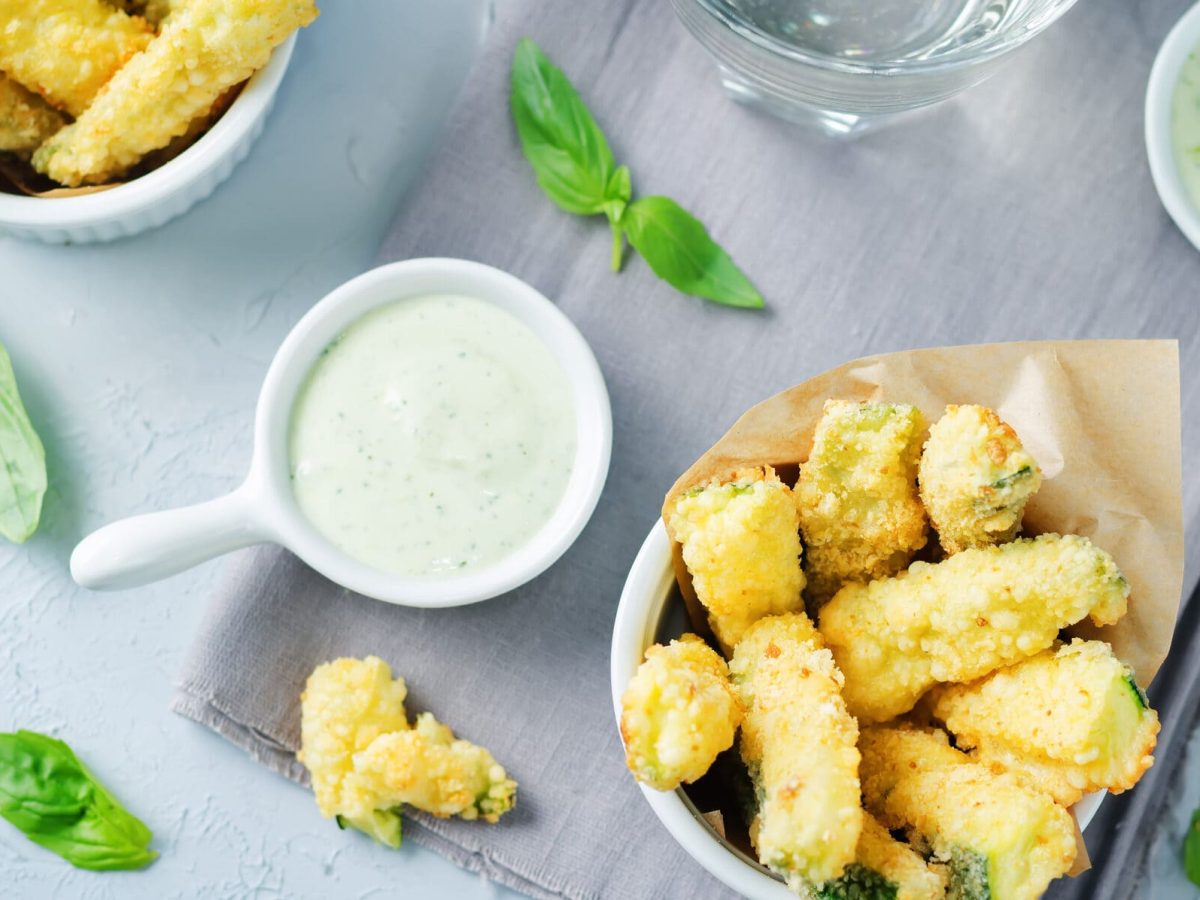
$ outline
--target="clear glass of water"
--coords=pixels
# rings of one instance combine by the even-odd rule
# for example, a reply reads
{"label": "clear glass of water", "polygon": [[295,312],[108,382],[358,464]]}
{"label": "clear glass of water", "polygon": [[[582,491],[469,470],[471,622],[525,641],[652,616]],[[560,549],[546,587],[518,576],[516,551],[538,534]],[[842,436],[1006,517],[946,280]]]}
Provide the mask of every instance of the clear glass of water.
{"label": "clear glass of water", "polygon": [[835,136],[851,136],[892,121],[912,110],[938,103],[987,78],[1002,60],[1060,17],[1076,0],[672,0],[681,20],[715,58],[724,87],[737,99]]}

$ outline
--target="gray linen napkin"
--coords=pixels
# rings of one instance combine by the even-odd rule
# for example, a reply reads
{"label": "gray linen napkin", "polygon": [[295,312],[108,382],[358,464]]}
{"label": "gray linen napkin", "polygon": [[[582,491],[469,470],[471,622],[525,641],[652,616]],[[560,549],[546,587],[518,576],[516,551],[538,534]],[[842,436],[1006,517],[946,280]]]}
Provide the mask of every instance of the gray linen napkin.
{"label": "gray linen napkin", "polygon": [[[590,525],[562,561],[533,583],[487,604],[445,612],[399,609],[348,594],[276,549],[248,550],[233,563],[182,674],[175,709],[214,728],[274,769],[297,780],[298,692],[312,666],[336,655],[378,653],[410,681],[412,700],[492,749],[521,783],[519,809],[495,829],[417,817],[405,833],[457,862],[537,897],[713,897],[728,893],[678,848],[650,812],[625,770],[609,698],[607,663],[612,621],[623,578],[668,486],[748,405],[859,354],[931,345],[1034,338],[1177,337],[1185,364],[1200,351],[1200,258],[1161,212],[1146,170],[1141,141],[1141,99],[1153,52],[1186,0],[1149,4],[1096,0],[1083,3],[986,86],[911,123],[846,146],[813,137],[731,103],[720,91],[709,59],[675,21],[666,0],[621,3],[508,3],[452,116],[441,153],[393,226],[382,259],[441,254],[473,258],[513,271],[557,302],[589,339],[608,378],[616,423],[610,482]],[[770,303],[765,314],[731,310],[680,296],[655,279],[636,257],[619,276],[609,272],[607,227],[563,214],[541,195],[519,151],[507,114],[507,66],[515,39],[530,34],[567,70],[607,131],[619,161],[630,164],[636,193],[667,193],[694,211],[757,282]],[[1200,447],[1200,372],[1185,365],[1183,393],[1185,472]],[[1195,583],[1200,480],[1184,485],[1191,587]]]}

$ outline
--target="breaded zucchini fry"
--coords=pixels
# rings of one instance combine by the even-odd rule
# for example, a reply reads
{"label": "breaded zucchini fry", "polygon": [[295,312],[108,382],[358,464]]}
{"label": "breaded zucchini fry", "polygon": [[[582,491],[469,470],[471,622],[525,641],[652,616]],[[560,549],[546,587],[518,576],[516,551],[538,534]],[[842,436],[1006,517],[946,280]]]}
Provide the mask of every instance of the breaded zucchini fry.
{"label": "breaded zucchini fry", "polygon": [[38,96],[0,72],[0,151],[26,155],[35,149],[49,136],[61,128],[65,123],[64,117]]}
{"label": "breaded zucchini fry", "polygon": [[55,135],[34,154],[33,162],[36,169],[63,184],[103,183],[117,177],[151,151],[161,148],[186,131],[190,123],[208,110],[227,89],[242,82],[267,62],[274,47],[283,42],[292,32],[314,20],[318,12],[313,0],[191,0],[168,18],[158,36],[112,78],[78,120]]}
{"label": "breaded zucchini fry", "polygon": [[152,35],[146,23],[99,0],[0,0],[0,70],[57,107],[77,117],[119,69],[150,42]]}
{"label": "breaded zucchini fry", "polygon": [[959,748],[974,749],[971,756],[997,769],[1014,771],[1067,807],[1078,801],[1084,793],[1105,788],[1116,794],[1132,787],[1152,764],[1159,725],[1157,714],[1149,707],[1129,668],[1113,655],[1111,647],[1103,642],[1076,639],[1067,645],[1050,649],[968,685],[944,685],[933,690],[932,712],[955,735]]}
{"label": "breaded zucchini fry", "polygon": [[798,517],[791,491],[769,467],[736,473],[730,483],[715,482],[689,491],[678,498],[668,521],[673,536],[682,546],[683,559],[691,575],[696,595],[706,609],[713,632],[727,656],[749,626],[763,617],[803,609],[804,574],[801,567]]}
{"label": "breaded zucchini fry", "polygon": [[366,814],[372,810],[396,808],[406,804],[441,818],[456,816],[468,820],[482,819],[492,824],[515,806],[517,785],[486,749],[454,736],[450,728],[437,722],[431,713],[421,713],[412,730],[386,733],[377,738],[354,758],[356,774],[371,799],[359,813]]}
{"label": "breaded zucchini fry", "polygon": [[296,757],[309,771],[318,810],[326,817],[342,816],[355,827],[392,846],[398,846],[400,839],[400,812],[374,808],[363,784],[354,775],[354,755],[365,749],[382,734],[409,728],[404,703],[407,691],[403,678],[392,680],[390,667],[378,657],[371,656],[364,659],[341,658],[317,667],[309,678],[301,698],[301,747]]}
{"label": "breaded zucchini fry", "polygon": [[1069,814],[1048,796],[1031,790],[1010,774],[996,774],[949,747],[943,733],[882,727],[864,729],[860,742],[865,806],[889,828],[902,828],[930,847],[935,857],[948,863],[950,878],[948,897],[964,900],[1036,900],[1054,879],[1068,873],[1076,854],[1074,824]]}
{"label": "breaded zucchini fry", "polygon": [[746,710],[738,746],[755,788],[758,814],[751,826],[751,836],[763,864],[782,875],[796,892],[841,877],[854,858],[863,823],[858,775],[857,725],[847,712],[840,696],[841,676],[815,628],[802,612],[765,618],[750,627],[736,647],[730,669]]}
{"label": "breaded zucchini fry", "polygon": [[1007,542],[1017,535],[1026,503],[1041,485],[1041,472],[1036,462],[1024,448],[1014,430],[999,418],[993,410],[977,405],[950,405],[941,419],[932,426],[921,457],[919,471],[920,495],[944,550],[950,555],[964,549]]}
{"label": "breaded zucchini fry", "polygon": [[410,730],[404,707],[406,688],[402,678],[392,679],[389,666],[377,657],[362,659],[344,658],[316,667],[301,696],[301,748],[296,757],[308,769],[320,813],[365,832],[382,843],[398,847],[401,835],[401,808],[405,803],[442,817],[451,815],[494,822],[514,805],[516,785],[486,750],[463,740],[455,740],[451,731],[427,713],[418,716],[416,727]]}
{"label": "breaded zucchini fry", "polygon": [[658,790],[669,791],[704,776],[720,753],[732,746],[742,715],[742,706],[731,685],[727,663],[695,634],[685,634],[680,640],[648,648],[644,659],[623,695],[620,729],[625,746],[627,765],[637,780]]}
{"label": "breaded zucchini fry", "polygon": [[938,564],[916,563],[898,577],[845,586],[820,612],[820,629],[846,679],[844,694],[850,713],[866,722],[882,722],[910,710],[925,691],[937,682],[966,682],[1006,665],[1011,665],[1052,645],[1060,629],[1089,617],[1097,625],[1113,624],[1125,613],[1129,587],[1111,557],[1082,536],[1047,534],[998,546],[963,551]]}
{"label": "breaded zucchini fry", "polygon": [[947,876],[943,867],[932,868],[908,845],[896,840],[870,813],[864,813],[863,824],[854,862],[848,865],[842,877],[815,887],[811,893],[815,900],[943,900],[947,887]]}
{"label": "breaded zucchini fry", "polygon": [[795,491],[805,545],[805,566],[810,600],[817,606],[832,596],[843,583],[893,575],[907,566],[915,552],[926,544],[926,515],[917,495],[916,478],[924,423],[920,411],[907,404],[862,403],[828,399],[814,437],[814,445],[808,460],[802,465]]}

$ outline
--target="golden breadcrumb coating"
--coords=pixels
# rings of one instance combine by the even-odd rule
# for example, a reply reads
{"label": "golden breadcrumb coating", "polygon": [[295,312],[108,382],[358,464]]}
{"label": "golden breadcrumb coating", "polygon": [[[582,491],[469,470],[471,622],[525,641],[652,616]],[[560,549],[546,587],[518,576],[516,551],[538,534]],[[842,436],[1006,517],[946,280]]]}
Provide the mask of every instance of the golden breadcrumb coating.
{"label": "golden breadcrumb coating", "polygon": [[1088,617],[1097,625],[1114,624],[1125,612],[1130,588],[1111,557],[1082,536],[1047,534],[998,546],[963,551],[937,564],[916,562],[902,575],[865,584],[847,584],[820,612],[820,629],[846,679],[844,694],[849,711],[863,721],[880,723],[910,710],[925,691],[938,682],[972,681],[1002,666],[1011,665],[1052,645],[1061,629]]}
{"label": "golden breadcrumb coating", "polygon": [[409,805],[438,817],[457,816],[467,820],[482,819],[493,824],[515,805],[516,784],[486,749],[454,736],[451,730],[428,713],[421,713],[413,729],[383,734],[355,756],[355,770],[371,799],[367,807],[358,812]]}
{"label": "golden breadcrumb coating", "polygon": [[183,134],[193,120],[205,113],[226,90],[241,83],[267,62],[274,47],[318,16],[314,0],[191,0],[166,19],[161,31],[144,52],[131,59],[108,83],[79,118],[45,143],[34,155],[34,168],[63,184],[104,183],[116,178],[151,151],[167,146],[173,138]]}
{"label": "golden breadcrumb coating", "polygon": [[152,37],[147,23],[99,0],[0,0],[0,70],[55,106],[75,116],[81,114],[101,89],[128,60],[148,45]]}
{"label": "golden breadcrumb coating", "polygon": [[400,843],[400,807],[405,803],[439,816],[458,815],[466,819],[482,818],[492,823],[515,803],[515,785],[485,749],[455,738],[450,730],[427,713],[418,717],[416,729],[410,729],[404,707],[406,688],[402,678],[392,679],[389,666],[373,655],[364,659],[342,658],[316,667],[301,695],[301,747],[296,758],[308,768],[317,804],[323,815],[351,825],[394,847]]}
{"label": "golden breadcrumb coating", "polygon": [[1051,882],[1069,871],[1076,855],[1075,826],[1069,814],[1048,796],[1028,789],[1016,778],[1006,773],[996,774],[949,747],[943,734],[918,730],[877,727],[864,729],[860,743],[865,806],[887,827],[902,828],[931,849],[935,858],[949,863],[950,895],[965,900],[1036,900]]}
{"label": "golden breadcrumb coating", "polygon": [[623,695],[620,728],[625,747],[627,765],[637,780],[658,790],[669,791],[704,776],[719,754],[731,746],[742,717],[741,704],[730,683],[727,663],[696,635],[686,634],[666,646],[652,645]]}
{"label": "golden breadcrumb coating", "polygon": [[784,876],[793,890],[836,879],[854,859],[862,825],[858,774],[857,725],[847,712],[840,693],[842,678],[814,626],[802,612],[764,618],[749,628],[736,648],[729,668],[746,710],[738,746],[755,788],[757,815],[750,829],[761,863]]}
{"label": "golden breadcrumb coating", "polygon": [[1113,655],[1111,647],[1103,642],[1077,639],[1066,645],[1049,649],[1009,668],[1001,669],[970,685],[946,685],[933,690],[932,712],[955,736],[959,748],[974,749],[972,756],[996,769],[1009,770],[1049,793],[1062,805],[1072,805],[1086,792],[1105,789],[1117,794],[1132,787],[1151,766],[1159,727],[1158,715],[1149,708],[1131,670]]}
{"label": "golden breadcrumb coating", "polygon": [[692,577],[695,594],[708,612],[709,623],[727,656],[749,626],[763,617],[803,609],[804,576],[801,567],[798,517],[791,491],[769,467],[738,472],[729,483],[713,482],[680,495],[667,522],[674,537],[682,546],[682,557]]}
{"label": "golden breadcrumb coating", "polygon": [[1024,448],[1015,431],[988,408],[976,405],[949,405],[941,419],[932,426],[921,457],[919,471],[920,495],[944,550],[950,554],[969,548],[1002,543],[1012,540],[1019,530],[1026,503],[1040,486],[1042,476],[1035,460]]}
{"label": "golden breadcrumb coating", "polygon": [[64,117],[38,96],[0,72],[0,151],[25,155],[32,151],[66,123]]}
{"label": "golden breadcrumb coating", "polygon": [[814,892],[820,900],[869,900],[886,897],[896,900],[944,900],[947,886],[947,875],[943,867],[932,868],[911,846],[895,839],[874,816],[864,812],[861,832],[854,861],[840,878],[819,886]]}
{"label": "golden breadcrumb coating", "polygon": [[327,817],[366,805],[359,784],[351,778],[354,754],[365,749],[381,734],[409,728],[404,703],[407,692],[403,678],[392,679],[389,666],[377,657],[371,656],[364,659],[342,658],[318,666],[309,678],[301,698],[301,748],[296,758],[308,768],[317,804],[322,814]]}
{"label": "golden breadcrumb coating", "polygon": [[893,575],[907,566],[915,552],[926,544],[926,516],[917,494],[916,477],[924,424],[921,412],[911,405],[828,400],[816,429],[812,452],[801,468],[795,491],[805,548],[805,566],[809,597],[817,606],[832,596],[843,583]]}

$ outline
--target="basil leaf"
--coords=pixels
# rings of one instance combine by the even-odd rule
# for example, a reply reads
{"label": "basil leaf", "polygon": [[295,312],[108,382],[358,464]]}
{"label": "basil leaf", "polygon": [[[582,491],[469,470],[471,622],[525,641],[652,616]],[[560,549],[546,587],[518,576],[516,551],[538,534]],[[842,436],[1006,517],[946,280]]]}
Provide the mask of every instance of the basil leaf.
{"label": "basil leaf", "polygon": [[137,869],[147,865],[159,855],[147,848],[153,836],[147,827],[122,806],[92,775],[63,741],[25,730],[0,735],[0,815],[22,831],[32,841],[52,851],[79,868],[97,870]]}
{"label": "basil leaf", "polygon": [[709,235],[703,224],[672,200],[662,195],[641,198],[628,206],[622,219],[622,226],[630,242],[656,274],[684,293],[702,297],[724,305],[747,308],[761,308],[764,304],[762,296],[729,256]]}
{"label": "basil leaf", "polygon": [[1200,808],[1193,812],[1189,828],[1184,841],[1183,850],[1184,867],[1187,878],[1193,883],[1200,887]]}
{"label": "basil leaf", "polygon": [[[553,64],[532,40],[525,38],[518,42],[511,67],[511,109],[525,157],[533,168],[540,186],[557,205],[568,212],[587,215],[605,212],[607,203],[616,198],[628,202],[630,193],[610,195],[610,181],[614,178],[615,162],[605,136],[564,73]],[[627,169],[624,178],[628,187]]]}
{"label": "basil leaf", "polygon": [[0,344],[0,535],[18,544],[28,539],[38,527],[43,499],[47,485],[44,448],[30,421],[21,401],[10,359],[4,347]]}

